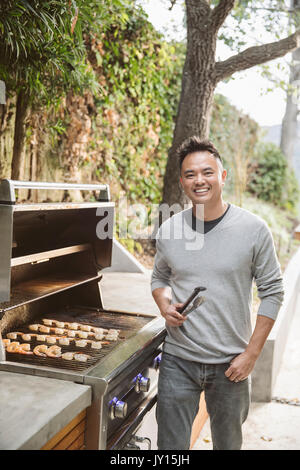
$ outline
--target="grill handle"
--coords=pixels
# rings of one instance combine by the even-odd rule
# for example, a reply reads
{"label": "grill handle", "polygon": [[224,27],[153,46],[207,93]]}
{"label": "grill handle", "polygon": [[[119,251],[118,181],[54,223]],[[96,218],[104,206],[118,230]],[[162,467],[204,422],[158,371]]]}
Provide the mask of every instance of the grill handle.
{"label": "grill handle", "polygon": [[16,201],[15,189],[39,189],[62,190],[72,190],[100,191],[99,197],[99,201],[107,202],[110,200],[110,196],[109,185],[105,184],[92,184],[62,183],[21,181],[11,180],[7,179],[3,179],[0,183],[0,202],[3,203],[14,204]]}

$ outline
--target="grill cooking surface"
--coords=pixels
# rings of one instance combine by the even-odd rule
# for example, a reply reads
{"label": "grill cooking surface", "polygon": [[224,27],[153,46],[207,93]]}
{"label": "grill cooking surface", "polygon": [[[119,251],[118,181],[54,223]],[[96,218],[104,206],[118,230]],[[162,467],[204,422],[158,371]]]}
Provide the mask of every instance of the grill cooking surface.
{"label": "grill cooking surface", "polygon": [[[74,341],[70,341],[70,345],[66,346],[59,344],[58,339],[56,343],[61,349],[61,353],[72,352],[87,354],[91,356],[86,362],[82,362],[75,360],[67,360],[60,358],[40,357],[40,356],[6,352],[8,361],[25,363],[35,365],[51,367],[77,371],[82,371],[103,360],[109,352],[121,343],[133,335],[151,320],[152,318],[135,315],[125,314],[113,312],[95,311],[87,310],[83,308],[78,308],[71,311],[66,310],[53,314],[48,314],[30,323],[43,324],[42,318],[72,323],[74,322],[104,329],[115,329],[120,330],[117,341],[110,341],[107,345],[103,344],[100,350],[93,349],[89,343],[86,347],[80,347],[76,346]],[[35,332],[29,329],[29,324],[18,327],[13,331],[32,334],[36,333],[41,335],[62,337],[66,335],[58,335],[53,332],[49,333]],[[19,341],[20,344],[29,342],[31,351],[38,345],[45,344],[50,347],[51,345],[44,341],[38,341],[34,337],[29,341],[23,340],[20,334],[17,338],[10,341]],[[82,339],[76,336],[76,340]],[[102,341],[107,341],[104,337]],[[94,339],[89,336],[88,339]]]}

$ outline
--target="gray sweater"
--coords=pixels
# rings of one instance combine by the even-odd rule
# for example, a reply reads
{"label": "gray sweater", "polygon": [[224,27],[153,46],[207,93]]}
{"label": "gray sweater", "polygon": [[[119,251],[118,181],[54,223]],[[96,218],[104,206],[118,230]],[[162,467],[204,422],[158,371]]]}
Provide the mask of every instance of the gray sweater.
{"label": "gray sweater", "polygon": [[[256,283],[260,302],[258,314],[275,319],[283,301],[283,287],[280,267],[275,251],[271,233],[265,222],[259,217],[232,204],[224,217],[214,228],[204,235],[192,229],[191,208],[175,215],[162,224],[157,235],[157,250],[151,283],[152,291],[157,288],[170,286],[172,290],[172,303],[184,302],[196,286],[203,286],[208,289],[203,293],[205,300],[197,309],[190,313],[181,327],[167,327],[167,335],[163,350],[184,359],[206,363],[227,363],[236,355],[244,351],[252,334],[251,313],[253,279]],[[193,240],[196,234],[198,238]]]}

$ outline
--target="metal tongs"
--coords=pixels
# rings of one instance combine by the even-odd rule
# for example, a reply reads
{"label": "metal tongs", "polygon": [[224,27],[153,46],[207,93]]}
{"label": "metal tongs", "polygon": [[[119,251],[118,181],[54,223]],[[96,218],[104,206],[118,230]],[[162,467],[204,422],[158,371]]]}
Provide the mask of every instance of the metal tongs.
{"label": "metal tongs", "polygon": [[[177,309],[178,312],[185,316],[190,313],[202,304],[205,299],[203,296],[197,297],[197,296],[201,291],[205,291],[207,289],[204,287],[199,286],[201,287],[196,287],[193,292],[183,305],[183,306]],[[187,308],[192,301],[193,301],[192,305],[188,308]]]}

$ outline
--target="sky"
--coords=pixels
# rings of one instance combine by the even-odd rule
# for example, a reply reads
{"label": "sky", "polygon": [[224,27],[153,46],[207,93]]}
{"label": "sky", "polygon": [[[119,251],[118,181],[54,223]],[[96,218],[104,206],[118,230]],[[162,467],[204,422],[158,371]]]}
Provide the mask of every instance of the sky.
{"label": "sky", "polygon": [[[226,83],[222,82],[218,84],[216,92],[225,95],[233,105],[234,105],[241,111],[247,114],[262,126],[272,126],[277,124],[281,124],[285,111],[285,104],[286,96],[284,91],[274,87],[272,91],[266,92],[271,86],[269,81],[261,76],[258,66],[251,69],[233,75],[234,79]],[[140,0],[152,23],[157,29],[170,38],[183,39],[185,35],[184,29],[182,27],[183,15],[183,11],[179,0],[169,12],[170,0]],[[217,54],[223,61],[233,53],[227,47],[218,45]],[[288,80],[287,67],[285,72],[280,72],[276,69],[277,77],[279,73],[281,78]],[[278,61],[272,61],[271,66],[275,70]],[[284,60],[286,62],[289,56],[288,54]]]}

